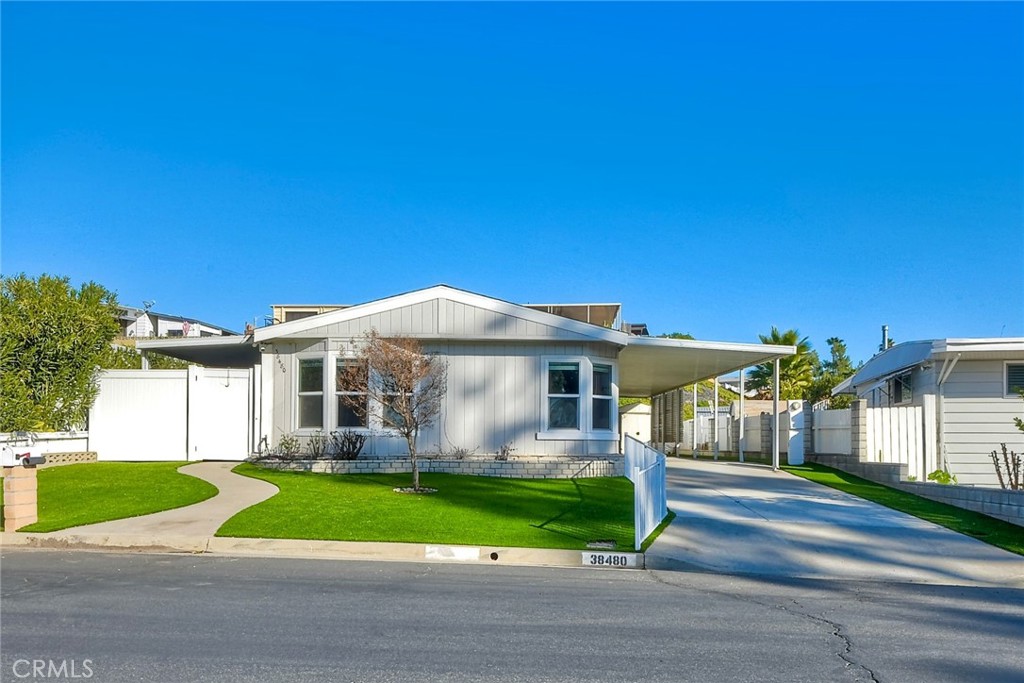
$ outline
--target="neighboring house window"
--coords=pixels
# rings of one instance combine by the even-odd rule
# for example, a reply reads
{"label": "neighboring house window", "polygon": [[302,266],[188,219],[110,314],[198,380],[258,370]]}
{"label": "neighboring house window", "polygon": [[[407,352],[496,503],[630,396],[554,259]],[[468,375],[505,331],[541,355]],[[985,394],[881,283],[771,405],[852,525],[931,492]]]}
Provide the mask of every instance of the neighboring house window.
{"label": "neighboring house window", "polygon": [[1006,396],[1017,396],[1019,392],[1024,391],[1024,363],[1006,363]]}
{"label": "neighboring house window", "polygon": [[286,311],[284,317],[284,322],[289,322],[309,317],[316,315],[316,311]]}
{"label": "neighboring house window", "polygon": [[298,428],[323,428],[324,370],[324,358],[306,358],[299,360],[298,397]]}
{"label": "neighboring house window", "polygon": [[612,367],[609,365],[593,364],[593,381],[592,388],[593,398],[592,429],[597,430],[610,430],[612,426],[612,405],[613,401],[612,378]]}
{"label": "neighboring house window", "polygon": [[912,388],[911,373],[907,372],[899,375],[891,379],[891,391],[890,393],[892,404],[899,405],[912,402],[913,397]]}
{"label": "neighboring house window", "polygon": [[167,337],[183,337],[184,333],[182,329],[169,329],[166,334]]}
{"label": "neighboring house window", "polygon": [[[338,358],[336,369],[337,427],[368,427],[368,397],[366,391],[367,375],[366,366],[353,359]],[[349,372],[351,377],[357,380],[354,386],[350,386],[343,390],[342,376],[344,372]],[[353,404],[358,399],[358,405]]]}
{"label": "neighboring house window", "polygon": [[548,429],[579,429],[580,377],[580,364],[576,362],[549,362],[548,367]]}

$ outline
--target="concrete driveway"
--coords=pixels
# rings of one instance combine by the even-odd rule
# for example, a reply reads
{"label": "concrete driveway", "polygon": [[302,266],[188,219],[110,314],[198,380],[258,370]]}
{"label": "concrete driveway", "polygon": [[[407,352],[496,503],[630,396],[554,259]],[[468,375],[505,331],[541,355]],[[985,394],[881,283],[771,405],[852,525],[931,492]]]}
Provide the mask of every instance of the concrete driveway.
{"label": "concrete driveway", "polygon": [[738,573],[793,577],[854,579],[962,585],[995,585],[1024,587],[1024,558],[919,519],[763,465],[668,458],[668,503],[678,516],[647,552],[648,568],[699,568]]}

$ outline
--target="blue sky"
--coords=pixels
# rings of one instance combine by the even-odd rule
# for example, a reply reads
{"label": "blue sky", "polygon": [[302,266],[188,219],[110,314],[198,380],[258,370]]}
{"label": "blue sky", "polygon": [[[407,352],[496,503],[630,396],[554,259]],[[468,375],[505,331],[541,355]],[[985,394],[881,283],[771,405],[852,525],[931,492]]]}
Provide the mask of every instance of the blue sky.
{"label": "blue sky", "polygon": [[356,303],[442,282],[516,302],[619,301],[628,320],[648,323],[653,333],[684,331],[706,339],[753,341],[773,325],[798,328],[822,352],[830,335],[845,338],[855,361],[871,357],[885,322],[898,341],[949,336],[1024,336],[1024,5],[1017,3],[427,4],[277,3],[2,3],[2,223],[0,265],[3,273],[56,274],[103,283],[129,306],[156,299],[156,309],[239,329],[277,303]]}

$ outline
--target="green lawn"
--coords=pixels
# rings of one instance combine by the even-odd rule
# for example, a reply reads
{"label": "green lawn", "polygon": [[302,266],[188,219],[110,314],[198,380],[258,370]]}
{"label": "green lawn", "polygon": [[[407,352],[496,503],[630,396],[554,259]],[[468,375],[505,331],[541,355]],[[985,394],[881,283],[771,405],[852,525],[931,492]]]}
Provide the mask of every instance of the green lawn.
{"label": "green lawn", "polygon": [[1024,555],[1024,530],[1019,526],[982,514],[931,500],[869,481],[851,474],[813,463],[797,466],[783,466],[782,469],[793,474],[918,517],[1018,554]]}
{"label": "green lawn", "polygon": [[525,480],[428,473],[421,474],[421,485],[438,489],[437,494],[396,494],[392,488],[411,485],[411,474],[332,475],[274,471],[243,464],[233,471],[272,482],[281,490],[277,495],[232,517],[218,530],[218,536],[358,541],[420,542],[517,547],[584,549],[589,540],[615,540],[619,549],[633,550],[633,486],[625,477],[570,480]]}
{"label": "green lawn", "polygon": [[75,526],[142,515],[189,505],[215,496],[218,489],[209,483],[176,471],[184,462],[162,462],[158,463],[86,463],[46,468],[38,471],[38,522],[18,530],[30,532],[48,532]]}

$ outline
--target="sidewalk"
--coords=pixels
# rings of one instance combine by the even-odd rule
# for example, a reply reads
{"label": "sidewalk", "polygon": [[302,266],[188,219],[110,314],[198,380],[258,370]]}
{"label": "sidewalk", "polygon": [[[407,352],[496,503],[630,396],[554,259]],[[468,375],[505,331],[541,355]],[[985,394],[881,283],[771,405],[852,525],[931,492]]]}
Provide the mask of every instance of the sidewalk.
{"label": "sidewalk", "polygon": [[4,532],[0,540],[1,546],[54,549],[119,550],[133,552],[205,553],[240,556],[407,561],[447,561],[540,566],[581,566],[582,551],[521,548],[452,546],[406,543],[357,542],[215,537],[216,531],[233,515],[276,494],[278,488],[268,482],[232,473],[235,462],[200,462],[182,467],[178,471],[211,482],[220,492],[212,498],[189,506],[147,515],[75,527],[49,533],[28,533]]}
{"label": "sidewalk", "polygon": [[762,465],[668,458],[668,504],[678,515],[647,552],[647,568],[695,568],[775,576],[848,579],[963,585],[1024,586],[1024,558],[920,519]]}

